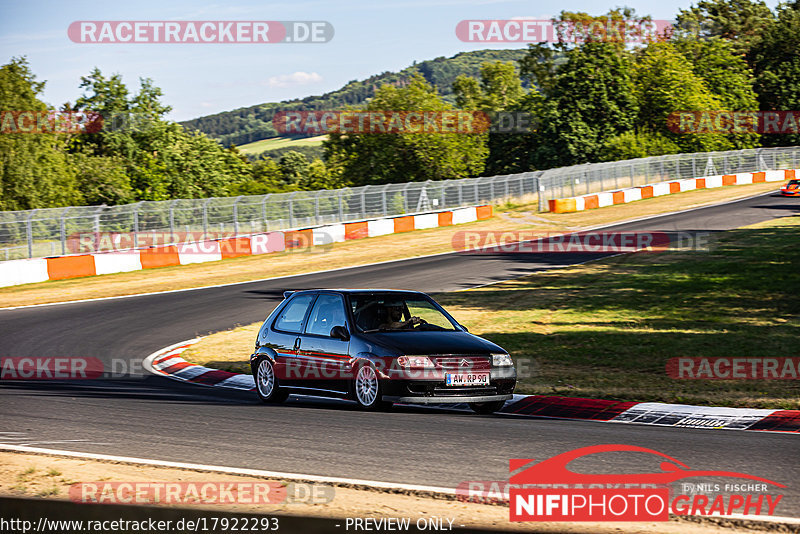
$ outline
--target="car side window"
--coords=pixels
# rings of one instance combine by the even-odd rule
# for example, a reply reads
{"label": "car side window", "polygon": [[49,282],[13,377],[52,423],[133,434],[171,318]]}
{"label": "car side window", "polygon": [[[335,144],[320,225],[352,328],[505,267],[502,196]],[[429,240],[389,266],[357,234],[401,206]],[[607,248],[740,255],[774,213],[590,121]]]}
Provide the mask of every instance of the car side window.
{"label": "car side window", "polygon": [[306,328],[306,333],[315,335],[330,336],[331,329],[335,326],[345,326],[345,309],[343,300],[341,296],[336,294],[321,294],[318,298],[312,309]]}
{"label": "car side window", "polygon": [[314,298],[313,294],[295,296],[284,308],[280,313],[274,324],[274,329],[295,333],[302,333],[303,321],[310,304]]}

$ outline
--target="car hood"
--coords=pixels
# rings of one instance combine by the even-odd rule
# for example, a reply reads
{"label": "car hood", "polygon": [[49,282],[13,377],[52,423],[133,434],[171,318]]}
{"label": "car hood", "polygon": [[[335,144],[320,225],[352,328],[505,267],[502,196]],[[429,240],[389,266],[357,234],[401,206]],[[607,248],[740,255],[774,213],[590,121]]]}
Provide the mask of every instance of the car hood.
{"label": "car hood", "polygon": [[503,353],[507,352],[494,343],[469,333],[458,331],[424,331],[422,332],[379,332],[362,335],[372,342],[397,353],[411,355],[440,354],[476,354]]}

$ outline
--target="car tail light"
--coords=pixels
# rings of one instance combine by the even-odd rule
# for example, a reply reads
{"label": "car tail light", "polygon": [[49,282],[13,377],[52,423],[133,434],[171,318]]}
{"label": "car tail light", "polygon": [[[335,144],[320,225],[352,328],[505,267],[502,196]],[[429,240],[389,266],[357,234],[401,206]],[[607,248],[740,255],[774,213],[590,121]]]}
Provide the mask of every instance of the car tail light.
{"label": "car tail light", "polygon": [[398,362],[401,366],[411,368],[430,368],[434,367],[432,360],[426,356],[402,356],[398,358]]}

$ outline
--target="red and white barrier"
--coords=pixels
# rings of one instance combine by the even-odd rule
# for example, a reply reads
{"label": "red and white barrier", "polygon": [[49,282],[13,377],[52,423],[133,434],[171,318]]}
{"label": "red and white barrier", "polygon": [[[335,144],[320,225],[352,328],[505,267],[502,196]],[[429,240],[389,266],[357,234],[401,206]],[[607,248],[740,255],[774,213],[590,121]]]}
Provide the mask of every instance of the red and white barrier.
{"label": "red and white barrier", "polygon": [[566,198],[549,200],[549,210],[554,213],[563,213],[574,212],[632,202],[644,199],[699,189],[704,189],[735,185],[741,185],[768,182],[776,182],[794,179],[796,175],[800,175],[800,169],[791,169],[712,176],[671,181],[658,183],[612,191],[589,194]]}
{"label": "red and white barrier", "polygon": [[71,278],[132,271],[160,267],[184,265],[214,261],[234,257],[265,254],[292,249],[411,231],[441,227],[487,219],[492,216],[492,206],[486,205],[436,212],[327,225],[318,227],[256,234],[238,237],[112,252],[29,259],[0,262],[0,287]]}

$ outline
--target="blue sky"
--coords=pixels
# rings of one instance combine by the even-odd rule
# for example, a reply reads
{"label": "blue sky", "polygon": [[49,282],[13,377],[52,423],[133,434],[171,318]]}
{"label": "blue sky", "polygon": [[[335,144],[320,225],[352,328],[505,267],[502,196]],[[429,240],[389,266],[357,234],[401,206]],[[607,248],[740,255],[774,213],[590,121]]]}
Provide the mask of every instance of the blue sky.
{"label": "blue sky", "polygon": [[[525,46],[482,45],[460,42],[455,35],[455,25],[463,19],[510,19],[516,17],[546,19],[563,10],[600,14],[617,5],[627,5],[656,19],[673,19],[678,10],[697,3],[691,0],[604,2],[579,0],[543,1],[470,0],[330,1],[298,0],[274,2],[251,0],[226,3],[209,3],[193,0],[148,0],[129,4],[83,0],[72,1],[0,0],[0,59],[4,64],[12,57],[25,55],[38,79],[48,82],[42,99],[55,106],[78,98],[80,77],[96,66],[105,74],[120,73],[128,87],[135,91],[140,77],[149,77],[165,92],[164,102],[174,107],[169,119],[181,120],[265,102],[289,99],[335,90],[347,82],[389,70],[399,70],[417,61],[483,48],[517,48]],[[131,21],[208,20],[323,20],[332,23],[336,36],[327,44],[82,44],[70,42],[66,28],[75,20],[127,20]]]}

